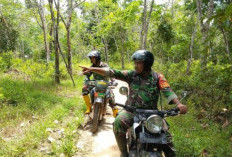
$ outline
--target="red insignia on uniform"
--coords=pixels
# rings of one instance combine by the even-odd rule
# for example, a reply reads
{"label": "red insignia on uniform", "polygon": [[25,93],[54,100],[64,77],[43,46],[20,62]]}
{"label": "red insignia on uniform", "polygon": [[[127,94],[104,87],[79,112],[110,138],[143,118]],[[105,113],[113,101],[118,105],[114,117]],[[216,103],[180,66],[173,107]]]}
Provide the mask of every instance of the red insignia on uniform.
{"label": "red insignia on uniform", "polygon": [[165,88],[169,88],[170,86],[168,82],[162,74],[159,74],[159,88],[161,89]]}

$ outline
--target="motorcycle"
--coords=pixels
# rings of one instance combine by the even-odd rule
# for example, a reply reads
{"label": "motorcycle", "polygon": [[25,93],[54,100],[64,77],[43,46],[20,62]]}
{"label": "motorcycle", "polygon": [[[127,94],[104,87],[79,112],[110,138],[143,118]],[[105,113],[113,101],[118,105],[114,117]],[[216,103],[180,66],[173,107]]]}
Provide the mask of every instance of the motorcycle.
{"label": "motorcycle", "polygon": [[[164,153],[164,149],[167,144],[168,144],[166,132],[168,129],[167,122],[163,119],[166,117],[177,116],[178,114],[179,109],[178,108],[174,108],[169,110],[165,110],[159,111],[159,110],[137,109],[132,106],[123,105],[123,104],[116,103],[116,105],[121,107],[130,112],[134,114],[134,121],[132,127],[128,129],[127,134],[127,145],[129,149],[129,157],[160,157],[165,154]],[[127,87],[121,87],[119,92],[123,95],[127,95],[128,97],[128,91]],[[184,95],[186,96],[186,92]]]}
{"label": "motorcycle", "polygon": [[111,82],[109,82],[102,80],[88,80],[87,85],[88,83],[89,88],[91,88],[91,96],[92,108],[93,119],[92,130],[91,128],[92,133],[95,133],[97,131],[98,127],[99,121],[101,121],[106,113],[106,110],[109,99],[109,93],[111,89],[115,88],[116,85],[117,87],[117,83],[115,84]]}

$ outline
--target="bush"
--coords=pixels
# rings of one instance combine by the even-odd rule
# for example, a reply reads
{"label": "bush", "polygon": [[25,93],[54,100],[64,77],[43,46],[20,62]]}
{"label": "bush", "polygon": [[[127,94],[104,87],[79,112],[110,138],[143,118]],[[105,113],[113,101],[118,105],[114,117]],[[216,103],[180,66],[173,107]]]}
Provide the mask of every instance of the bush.
{"label": "bush", "polygon": [[[47,64],[43,62],[36,62],[32,60],[28,60],[24,61],[21,59],[15,59],[14,58],[12,67],[13,67],[24,74],[25,76],[29,76],[30,78],[33,82],[41,80],[48,80],[46,79],[53,80],[54,78],[54,74],[55,72],[54,67],[54,63],[52,62],[50,62]],[[68,74],[66,68],[64,64],[60,64],[60,77],[64,79],[67,78],[68,78]]]}
{"label": "bush", "polygon": [[231,103],[232,104],[230,96],[231,96],[231,90],[232,86],[231,77],[232,71],[231,65],[223,64],[218,64],[216,65],[210,62],[208,63],[207,67],[203,71],[199,60],[192,61],[191,70],[191,74],[187,76],[186,72],[187,62],[183,61],[178,63],[168,63],[165,65],[155,65],[161,69],[164,74],[169,82],[171,86],[176,93],[179,93],[184,90],[189,92],[189,97],[188,97],[195,106],[199,109],[199,107],[207,111],[212,115],[216,115],[217,113],[222,111],[223,108],[232,108]]}
{"label": "bush", "polygon": [[41,85],[36,85],[30,82],[25,82],[12,80],[9,78],[5,78],[7,79],[2,79],[0,83],[0,88],[2,89],[0,92],[2,101],[4,101],[14,106],[23,104],[28,108],[32,110],[44,110],[48,108],[61,101],[59,97],[54,95],[49,92],[49,86],[47,86],[45,82]]}
{"label": "bush", "polygon": [[0,53],[0,71],[5,71],[11,68],[12,64],[13,53],[11,52],[3,52],[5,53]]}

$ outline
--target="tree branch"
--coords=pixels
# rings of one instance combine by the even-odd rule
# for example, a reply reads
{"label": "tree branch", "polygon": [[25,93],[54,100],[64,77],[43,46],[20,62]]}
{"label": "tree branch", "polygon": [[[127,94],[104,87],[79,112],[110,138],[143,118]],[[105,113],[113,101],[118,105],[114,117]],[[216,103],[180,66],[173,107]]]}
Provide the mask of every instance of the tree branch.
{"label": "tree branch", "polygon": [[86,0],[81,1],[83,2],[77,3],[77,1],[75,5],[74,3],[74,5],[71,9],[73,10],[74,9],[86,1]]}
{"label": "tree branch", "polygon": [[66,66],[66,68],[70,76],[74,86],[75,88],[75,83],[72,75],[69,69],[66,61],[63,53],[61,49],[60,42],[58,38],[58,45],[59,51],[61,55]]}
{"label": "tree branch", "polygon": [[60,17],[66,28],[67,30],[67,25],[62,15],[60,13]]}
{"label": "tree branch", "polygon": [[7,28],[9,28],[8,24],[5,19],[1,11],[0,12],[2,19],[5,24]]}

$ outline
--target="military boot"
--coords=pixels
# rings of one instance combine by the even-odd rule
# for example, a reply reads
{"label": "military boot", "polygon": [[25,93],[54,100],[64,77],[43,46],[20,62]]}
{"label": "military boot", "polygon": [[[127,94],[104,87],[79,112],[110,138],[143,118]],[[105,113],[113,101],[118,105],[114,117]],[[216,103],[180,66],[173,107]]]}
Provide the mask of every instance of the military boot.
{"label": "military boot", "polygon": [[116,141],[121,154],[120,153],[120,157],[128,157],[127,144],[126,135],[122,134],[121,135],[117,135],[115,134]]}
{"label": "military boot", "polygon": [[91,111],[91,105],[92,107],[90,100],[89,95],[84,95],[83,97],[86,104],[86,110],[85,114],[89,114]]}

